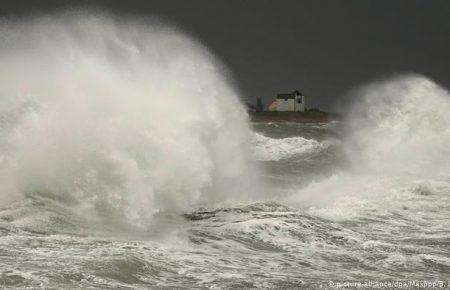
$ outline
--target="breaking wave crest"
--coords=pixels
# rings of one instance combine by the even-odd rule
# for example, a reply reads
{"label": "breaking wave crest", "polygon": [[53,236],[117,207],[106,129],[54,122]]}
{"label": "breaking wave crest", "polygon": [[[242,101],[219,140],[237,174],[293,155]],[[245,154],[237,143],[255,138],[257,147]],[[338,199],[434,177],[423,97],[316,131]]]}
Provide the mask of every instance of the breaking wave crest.
{"label": "breaking wave crest", "polygon": [[254,133],[253,142],[253,155],[255,159],[263,161],[277,161],[289,158],[295,155],[309,153],[319,151],[325,149],[327,145],[314,139],[309,139],[301,137],[273,138],[268,137],[258,133]]}
{"label": "breaking wave crest", "polygon": [[173,27],[142,20],[116,19],[112,16],[77,12],[35,18],[31,20],[14,20],[2,22],[0,29],[0,150],[0,206],[30,196],[40,196],[63,202],[81,213],[99,217],[114,217],[140,223],[150,219],[154,213],[161,211],[186,211],[204,204],[234,200],[251,193],[253,169],[249,161],[250,131],[245,110],[240,102],[236,91],[229,83],[220,64],[202,45]]}
{"label": "breaking wave crest", "polygon": [[406,204],[408,200],[413,199],[418,195],[426,196],[441,193],[442,188],[447,189],[450,181],[450,111],[450,94],[436,83],[425,77],[418,75],[405,75],[364,86],[355,92],[355,102],[349,114],[347,135],[343,143],[350,166],[342,169],[326,179],[313,182],[290,197],[288,202],[295,202],[301,206],[319,206],[326,217],[349,218],[359,214],[368,215],[367,211],[388,207],[397,208],[409,208]]}
{"label": "breaking wave crest", "polygon": [[443,170],[448,173],[450,161],[450,105],[450,93],[428,78],[418,75],[407,75],[374,83],[362,88],[355,93],[362,97],[357,99],[351,111],[349,131],[346,146],[348,150],[348,155],[357,170],[361,170],[389,174],[393,173],[428,174],[435,174]]}

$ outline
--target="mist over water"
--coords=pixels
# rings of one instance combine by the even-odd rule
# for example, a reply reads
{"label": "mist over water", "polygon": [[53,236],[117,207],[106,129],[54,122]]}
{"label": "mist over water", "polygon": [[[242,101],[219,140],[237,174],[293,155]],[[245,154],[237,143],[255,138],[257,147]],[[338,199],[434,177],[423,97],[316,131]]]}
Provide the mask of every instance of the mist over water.
{"label": "mist over water", "polygon": [[204,46],[172,26],[156,22],[82,12],[70,12],[0,23],[0,287],[19,288],[212,288],[216,289],[326,287],[333,281],[450,279],[450,215],[450,114],[450,94],[424,75],[406,75],[375,82],[358,89],[347,121],[330,123],[250,122],[236,90],[230,83],[225,69]]}
{"label": "mist over water", "polygon": [[[342,153],[347,162],[334,171],[329,178],[313,181],[303,189],[295,190],[289,199],[296,200],[299,206],[326,206],[327,209],[339,207],[338,215],[342,214],[342,207],[351,207],[353,203],[364,202],[368,199],[377,198],[383,200],[387,196],[394,195],[402,190],[412,190],[429,186],[429,179],[446,178],[450,177],[450,117],[448,113],[450,108],[450,93],[426,77],[413,74],[406,74],[364,85],[352,92],[354,100],[342,130]],[[353,201],[347,203],[347,198]],[[351,209],[347,214],[352,215]]]}
{"label": "mist over water", "polygon": [[385,174],[400,174],[404,173],[417,174],[436,175],[442,170],[448,170],[450,162],[450,113],[450,93],[428,78],[418,75],[405,75],[395,77],[391,79],[373,83],[358,90],[354,93],[362,97],[358,99],[350,110],[347,146],[349,156],[357,170],[363,169]]}
{"label": "mist over water", "polygon": [[249,160],[249,141],[250,131],[245,110],[241,104],[237,92],[230,84],[221,65],[204,46],[172,26],[146,20],[117,19],[110,15],[79,12],[70,12],[27,20],[12,20],[3,22],[0,29],[0,154],[0,201],[4,204],[32,195],[44,196],[64,202],[90,215],[106,215],[141,223],[159,211],[185,212],[206,205],[248,197],[253,187],[253,172]]}

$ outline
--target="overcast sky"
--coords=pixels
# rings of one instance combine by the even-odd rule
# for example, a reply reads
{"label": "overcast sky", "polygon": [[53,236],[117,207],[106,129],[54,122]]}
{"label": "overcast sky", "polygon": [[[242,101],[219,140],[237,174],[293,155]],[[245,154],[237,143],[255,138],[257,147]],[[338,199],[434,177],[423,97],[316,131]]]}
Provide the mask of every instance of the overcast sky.
{"label": "overcast sky", "polygon": [[67,1],[63,0],[1,1],[0,14],[12,16],[34,11],[47,12],[75,4],[93,5],[111,12],[162,16],[198,38],[216,54],[231,70],[245,97],[252,102],[259,95],[267,102],[279,92],[288,92],[297,88],[307,96],[309,105],[327,110],[352,87],[386,75],[398,72],[413,72],[423,74],[450,88],[450,0],[377,0],[333,1],[314,0],[308,1],[294,0],[149,0]]}

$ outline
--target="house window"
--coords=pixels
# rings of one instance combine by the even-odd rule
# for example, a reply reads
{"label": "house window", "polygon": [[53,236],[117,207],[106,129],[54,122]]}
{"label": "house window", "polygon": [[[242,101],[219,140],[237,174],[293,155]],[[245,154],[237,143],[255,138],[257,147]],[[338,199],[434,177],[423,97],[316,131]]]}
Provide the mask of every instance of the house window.
{"label": "house window", "polygon": [[302,98],[301,97],[297,99],[298,103],[301,104],[302,102]]}

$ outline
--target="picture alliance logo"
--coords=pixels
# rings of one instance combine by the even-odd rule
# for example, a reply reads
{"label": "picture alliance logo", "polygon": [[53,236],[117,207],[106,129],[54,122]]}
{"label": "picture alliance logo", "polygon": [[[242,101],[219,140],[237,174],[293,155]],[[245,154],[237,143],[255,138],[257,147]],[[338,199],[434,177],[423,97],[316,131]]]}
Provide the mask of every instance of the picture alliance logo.
{"label": "picture alliance logo", "polygon": [[367,281],[360,282],[342,281],[337,282],[333,281],[328,281],[328,287],[335,288],[358,288],[393,289],[437,289],[447,288],[450,283],[447,281],[428,281],[424,280],[392,281],[376,281],[371,280]]}

